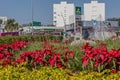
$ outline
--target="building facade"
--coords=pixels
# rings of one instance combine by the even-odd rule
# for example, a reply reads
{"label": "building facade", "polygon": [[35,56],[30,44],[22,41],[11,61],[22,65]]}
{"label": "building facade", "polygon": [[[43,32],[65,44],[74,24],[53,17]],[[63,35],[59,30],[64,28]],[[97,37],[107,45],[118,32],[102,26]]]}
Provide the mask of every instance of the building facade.
{"label": "building facade", "polygon": [[0,32],[4,32],[5,25],[7,21],[7,17],[0,17],[0,21],[1,19],[2,23],[0,23]]}
{"label": "building facade", "polygon": [[85,3],[84,6],[84,19],[82,20],[86,21],[90,21],[94,20],[99,21],[105,21],[105,3],[98,3],[98,1],[96,0],[91,0],[91,3]]}
{"label": "building facade", "polygon": [[60,27],[67,26],[75,22],[75,7],[73,3],[68,3],[65,1],[63,1],[59,4],[54,4],[53,7],[53,23],[56,27]]}

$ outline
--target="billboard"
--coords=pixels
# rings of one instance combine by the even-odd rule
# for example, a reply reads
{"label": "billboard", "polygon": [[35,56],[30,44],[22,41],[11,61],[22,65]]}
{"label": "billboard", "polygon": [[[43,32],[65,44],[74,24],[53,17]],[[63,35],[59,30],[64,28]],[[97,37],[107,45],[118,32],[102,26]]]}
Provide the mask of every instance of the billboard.
{"label": "billboard", "polygon": [[81,7],[75,7],[75,14],[77,15],[81,15]]}

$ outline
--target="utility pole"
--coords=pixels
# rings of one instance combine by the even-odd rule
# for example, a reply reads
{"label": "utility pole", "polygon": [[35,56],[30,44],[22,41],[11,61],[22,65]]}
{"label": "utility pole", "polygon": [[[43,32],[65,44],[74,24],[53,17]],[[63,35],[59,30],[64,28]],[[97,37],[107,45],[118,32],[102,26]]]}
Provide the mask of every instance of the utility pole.
{"label": "utility pole", "polygon": [[33,33],[33,26],[34,14],[34,7],[33,0],[31,1],[32,9],[32,35]]}

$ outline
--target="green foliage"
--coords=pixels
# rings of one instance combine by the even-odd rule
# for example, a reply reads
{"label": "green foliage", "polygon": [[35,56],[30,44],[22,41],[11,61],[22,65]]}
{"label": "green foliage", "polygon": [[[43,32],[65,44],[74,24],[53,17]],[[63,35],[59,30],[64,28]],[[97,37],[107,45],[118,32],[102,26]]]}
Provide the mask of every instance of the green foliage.
{"label": "green foliage", "polygon": [[110,39],[103,42],[107,44],[107,48],[110,50],[111,49],[119,49],[120,47],[119,43],[120,45],[120,40],[114,40]]}
{"label": "green foliage", "polygon": [[116,73],[110,73],[110,70],[104,70],[104,71],[100,73],[98,72],[92,72],[88,73],[87,71],[83,71],[78,74],[75,75],[70,77],[70,80],[119,80],[120,78],[119,79],[120,73],[119,75],[120,72]]}
{"label": "green foliage", "polygon": [[34,43],[30,43],[28,48],[23,51],[31,52],[29,51],[34,51],[42,49],[42,46],[40,46],[40,42],[32,42]]}
{"label": "green foliage", "polygon": [[19,40],[30,41],[38,41],[51,40],[57,39],[61,41],[62,41],[62,36],[54,36],[50,35],[46,36],[36,35],[38,36],[35,35],[33,36],[4,36],[0,37],[0,44],[6,44],[11,43],[15,40]]}
{"label": "green foliage", "polygon": [[11,66],[8,66],[3,68],[2,66],[0,69],[1,73],[0,74],[0,80],[68,80],[69,78],[69,76],[67,74],[67,70],[60,69],[48,67],[42,67],[41,69],[37,70],[35,69],[31,70],[31,71],[24,67],[26,65],[19,65],[15,67]]}
{"label": "green foliage", "polygon": [[5,29],[7,32],[13,31],[18,29],[18,26],[19,24],[15,22],[15,19],[8,19],[6,24]]}
{"label": "green foliage", "polygon": [[73,72],[67,69],[56,68],[46,67],[42,67],[39,69],[35,69],[29,70],[24,66],[26,66],[25,62],[24,64],[18,65],[14,67],[14,66],[1,67],[0,65],[0,80],[119,80],[120,72],[116,73],[110,73],[110,70],[105,70],[102,72],[101,73],[95,72],[88,73],[87,71],[82,71],[78,73],[77,72]]}

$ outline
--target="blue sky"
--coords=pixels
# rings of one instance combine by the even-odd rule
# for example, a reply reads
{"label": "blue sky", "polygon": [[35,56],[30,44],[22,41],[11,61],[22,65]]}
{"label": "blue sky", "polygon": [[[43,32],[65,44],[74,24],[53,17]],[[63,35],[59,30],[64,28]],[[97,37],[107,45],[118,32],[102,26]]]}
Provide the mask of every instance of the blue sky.
{"label": "blue sky", "polygon": [[[21,24],[28,23],[32,21],[32,13],[31,4],[31,0],[0,0],[0,16],[7,16],[9,18],[14,18],[17,22]],[[66,1],[64,0],[32,0],[34,1],[33,5],[34,3],[34,19],[35,21],[39,21],[43,23],[41,24],[52,24],[53,16],[53,4],[56,3],[60,3],[62,1]],[[106,18],[119,17],[120,17],[120,0],[97,0],[100,2],[105,2],[106,6]],[[65,0],[69,3],[73,3],[77,6],[81,6],[83,10],[83,4],[86,3],[90,2],[92,0]]]}

